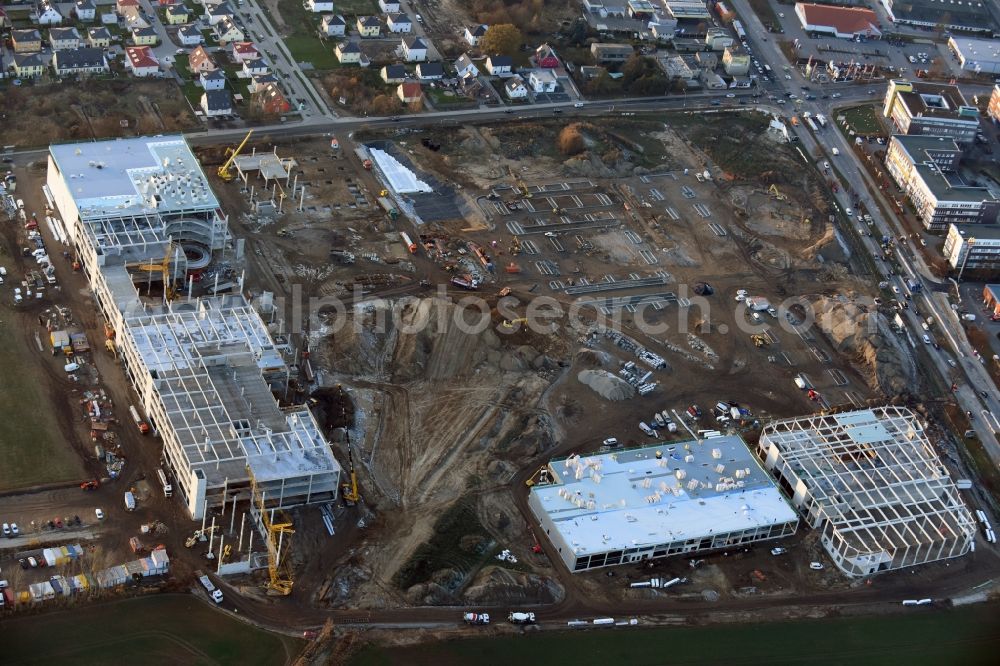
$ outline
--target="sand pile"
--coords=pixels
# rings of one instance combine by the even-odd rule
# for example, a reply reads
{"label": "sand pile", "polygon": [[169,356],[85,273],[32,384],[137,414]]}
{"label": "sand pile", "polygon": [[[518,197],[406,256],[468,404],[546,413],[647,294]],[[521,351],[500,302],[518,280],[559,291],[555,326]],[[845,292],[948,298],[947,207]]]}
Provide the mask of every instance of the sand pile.
{"label": "sand pile", "polygon": [[600,370],[584,370],[579,373],[577,377],[579,381],[589,387],[604,398],[613,401],[619,401],[631,398],[635,395],[635,389],[623,379],[606,371]]}

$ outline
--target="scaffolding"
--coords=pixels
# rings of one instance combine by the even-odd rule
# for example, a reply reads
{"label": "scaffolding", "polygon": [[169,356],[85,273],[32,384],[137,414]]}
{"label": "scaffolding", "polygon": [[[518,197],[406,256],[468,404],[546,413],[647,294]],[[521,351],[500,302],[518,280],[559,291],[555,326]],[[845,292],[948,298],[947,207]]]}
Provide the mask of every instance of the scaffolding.
{"label": "scaffolding", "polygon": [[864,576],[964,555],[971,549],[976,527],[946,469],[940,461],[919,421],[907,408],[888,406],[832,415],[816,415],[779,421],[766,426],[757,445],[764,464],[792,495],[792,502],[812,527],[821,531],[821,541],[836,565],[848,575]]}

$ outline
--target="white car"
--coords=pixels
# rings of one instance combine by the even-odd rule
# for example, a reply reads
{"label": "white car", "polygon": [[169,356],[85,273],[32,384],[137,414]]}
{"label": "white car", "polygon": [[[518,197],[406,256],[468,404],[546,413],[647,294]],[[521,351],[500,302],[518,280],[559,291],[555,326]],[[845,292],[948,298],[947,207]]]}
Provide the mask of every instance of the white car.
{"label": "white car", "polygon": [[551,238],[556,238],[557,234],[554,232],[549,231],[551,232],[546,232],[545,231],[544,236]]}
{"label": "white car", "polygon": [[787,553],[787,549],[786,549],[782,547],[776,547],[771,549],[771,551],[770,551],[772,555],[777,556]]}
{"label": "white car", "polygon": [[922,337],[924,343],[927,344],[931,344],[931,340],[929,336],[925,333]]}
{"label": "white car", "polygon": [[105,516],[104,511],[100,508],[96,508],[95,513],[97,520],[103,520]]}
{"label": "white car", "polygon": [[725,95],[726,98],[735,98],[736,96],[735,94],[731,93]]}
{"label": "white car", "polygon": [[824,565],[822,563],[813,561],[815,562],[810,562],[809,568],[812,570],[818,571],[824,569]]}
{"label": "white car", "polygon": [[852,217],[853,215],[853,211],[851,208],[847,208],[845,209],[845,213],[848,217]]}
{"label": "white car", "polygon": [[574,103],[574,107],[577,108],[582,108],[584,107],[584,103],[582,102],[576,102],[578,103]]}

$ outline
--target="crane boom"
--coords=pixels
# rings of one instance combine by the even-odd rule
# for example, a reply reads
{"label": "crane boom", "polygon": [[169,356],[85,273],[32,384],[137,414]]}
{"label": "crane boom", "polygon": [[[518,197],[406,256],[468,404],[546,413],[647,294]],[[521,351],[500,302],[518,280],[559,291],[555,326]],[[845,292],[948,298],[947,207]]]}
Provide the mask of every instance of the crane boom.
{"label": "crane boom", "polygon": [[229,155],[227,159],[223,165],[219,167],[217,174],[224,181],[229,182],[233,180],[233,176],[230,169],[237,156],[239,155],[253,133],[252,128],[247,134],[239,145],[234,150],[228,151]]}

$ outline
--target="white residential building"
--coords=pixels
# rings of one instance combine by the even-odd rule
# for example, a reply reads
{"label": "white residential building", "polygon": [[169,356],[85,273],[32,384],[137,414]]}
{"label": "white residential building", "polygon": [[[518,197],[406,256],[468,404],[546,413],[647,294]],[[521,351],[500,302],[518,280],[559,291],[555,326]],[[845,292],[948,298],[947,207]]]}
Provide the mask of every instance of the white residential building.
{"label": "white residential building", "polygon": [[533,92],[538,93],[549,93],[557,91],[558,82],[555,73],[547,69],[537,69],[530,72],[528,82]]}

